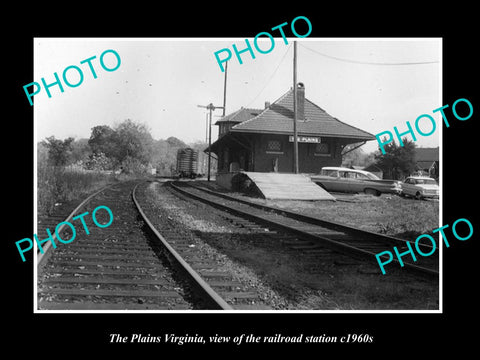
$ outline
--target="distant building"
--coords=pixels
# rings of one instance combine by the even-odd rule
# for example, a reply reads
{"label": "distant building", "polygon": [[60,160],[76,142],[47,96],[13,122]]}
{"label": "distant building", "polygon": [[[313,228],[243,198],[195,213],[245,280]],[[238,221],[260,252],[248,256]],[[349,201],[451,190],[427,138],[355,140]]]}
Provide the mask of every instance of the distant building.
{"label": "distant building", "polygon": [[[252,109],[242,108],[224,117],[215,124],[219,126],[219,137],[211,146],[211,151],[217,155],[218,161],[218,169],[217,178],[223,174],[241,171],[260,172],[270,172],[293,173],[293,89],[291,89],[272,104],[266,103],[265,109]],[[342,151],[346,145],[350,144],[375,140],[374,135],[345,123],[330,115],[316,104],[305,98],[305,87],[299,82],[297,90],[297,121],[299,173],[317,173],[325,166],[340,166],[342,161]]]}
{"label": "distant building", "polygon": [[362,170],[370,172],[377,176],[381,179],[383,179],[383,172],[381,168],[379,167],[374,163],[372,163],[362,168]]}
{"label": "distant building", "polygon": [[436,179],[438,179],[439,175],[439,147],[434,148],[415,148],[415,160],[416,164],[415,169],[417,174],[426,175]]}

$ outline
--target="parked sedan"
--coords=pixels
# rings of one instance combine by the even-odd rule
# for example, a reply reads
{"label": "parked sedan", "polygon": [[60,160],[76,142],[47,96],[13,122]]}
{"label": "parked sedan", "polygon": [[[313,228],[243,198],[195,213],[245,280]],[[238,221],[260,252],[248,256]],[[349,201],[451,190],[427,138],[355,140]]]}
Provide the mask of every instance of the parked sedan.
{"label": "parked sedan", "polygon": [[395,180],[384,180],[369,172],[365,171],[339,167],[323,167],[319,175],[311,175],[311,180],[330,192],[338,192],[361,193],[361,192],[378,196],[382,193],[388,193],[401,194],[401,186],[399,181]]}
{"label": "parked sedan", "polygon": [[417,176],[408,177],[401,185],[402,187],[402,196],[411,196],[417,199],[430,198],[439,198],[439,187],[437,183],[433,178]]}

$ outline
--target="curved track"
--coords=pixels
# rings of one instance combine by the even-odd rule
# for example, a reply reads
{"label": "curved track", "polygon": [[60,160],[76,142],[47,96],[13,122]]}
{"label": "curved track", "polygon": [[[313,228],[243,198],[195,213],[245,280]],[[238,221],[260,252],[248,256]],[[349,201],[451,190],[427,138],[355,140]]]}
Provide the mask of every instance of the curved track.
{"label": "curved track", "polygon": [[[292,233],[313,243],[322,245],[353,257],[358,257],[376,264],[377,262],[375,255],[383,250],[391,250],[394,245],[401,252],[408,250],[405,240],[370,232],[308,216],[263,205],[236,198],[194,185],[190,182],[177,182],[169,184],[175,191],[245,219],[276,229],[280,229],[288,233]],[[403,259],[405,269],[425,276],[438,278],[438,255],[434,253],[431,257],[422,259],[422,266],[407,262]],[[422,250],[428,252],[430,248],[426,246]],[[398,261],[394,260],[399,267]],[[381,274],[380,269],[377,270]]]}
{"label": "curved track", "polygon": [[[195,309],[221,309],[228,310],[232,308],[179,254],[154,227],[147,217],[136,196],[137,185],[133,181],[117,184],[100,191],[76,208],[69,218],[86,211],[91,214],[92,210],[101,205],[109,207],[115,217],[110,227],[102,228],[96,227],[89,216],[84,217],[89,233],[88,235],[80,223],[74,223],[76,230],[76,239],[68,244],[58,244],[57,249],[46,249],[46,254],[37,264],[37,309],[68,310],[172,310]],[[68,239],[72,236],[71,229],[58,231],[63,239]],[[102,222],[101,216],[97,215],[97,221]]]}

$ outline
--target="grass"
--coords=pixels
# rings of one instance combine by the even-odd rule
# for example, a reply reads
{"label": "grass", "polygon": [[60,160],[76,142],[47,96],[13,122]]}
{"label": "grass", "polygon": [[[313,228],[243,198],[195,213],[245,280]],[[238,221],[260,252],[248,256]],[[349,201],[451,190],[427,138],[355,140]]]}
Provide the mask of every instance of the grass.
{"label": "grass", "polygon": [[45,164],[39,163],[37,169],[37,196],[38,214],[43,215],[51,215],[55,208],[56,204],[66,202],[84,197],[98,189],[103,187],[110,183],[117,181],[114,175],[97,172],[89,172],[73,171],[60,167],[49,166]]}
{"label": "grass", "polygon": [[319,217],[326,220],[336,222],[387,235],[408,239],[413,239],[424,233],[430,233],[439,226],[439,201],[405,199],[395,195],[383,195],[379,197],[368,195],[354,195],[348,197],[348,201],[314,201],[310,202],[302,201],[286,201],[262,200],[268,205],[299,212],[311,216]]}

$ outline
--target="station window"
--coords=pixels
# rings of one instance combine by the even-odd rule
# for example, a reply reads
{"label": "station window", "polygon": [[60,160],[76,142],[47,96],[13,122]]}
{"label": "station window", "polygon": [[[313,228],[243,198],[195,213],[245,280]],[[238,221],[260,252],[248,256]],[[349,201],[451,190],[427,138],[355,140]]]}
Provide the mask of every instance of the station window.
{"label": "station window", "polygon": [[315,156],[326,156],[330,155],[330,147],[328,143],[317,143],[319,144],[315,144],[314,153]]}
{"label": "station window", "polygon": [[230,128],[229,124],[227,123],[221,123],[219,129],[219,135],[222,135],[228,132]]}
{"label": "station window", "polygon": [[283,153],[282,146],[282,142],[279,140],[269,140],[267,143],[266,152],[269,153]]}

